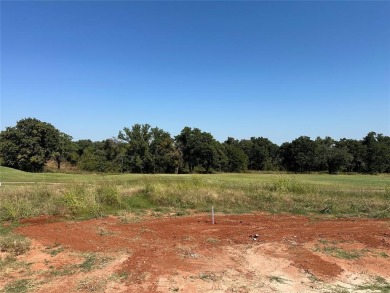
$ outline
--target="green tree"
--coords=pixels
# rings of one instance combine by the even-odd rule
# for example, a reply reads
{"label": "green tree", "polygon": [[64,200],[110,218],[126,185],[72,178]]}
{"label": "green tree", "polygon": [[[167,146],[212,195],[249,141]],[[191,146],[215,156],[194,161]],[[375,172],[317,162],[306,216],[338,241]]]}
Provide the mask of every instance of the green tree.
{"label": "green tree", "polygon": [[176,151],[173,139],[171,138],[170,134],[158,128],[151,128],[149,124],[139,125],[141,124],[134,124],[131,129],[126,127],[121,131],[119,133],[118,138],[126,144],[125,161],[126,169],[131,172],[140,173],[170,173],[175,172],[175,169],[179,163],[179,153]]}
{"label": "green tree", "polygon": [[323,139],[319,137],[318,136],[314,142],[314,150],[313,167],[312,171],[326,171],[329,169],[328,166],[328,160],[333,148],[335,145],[335,141],[330,137],[325,137],[325,139]]}
{"label": "green tree", "polygon": [[131,129],[126,127],[121,131],[119,132],[118,139],[126,143],[126,151],[125,156],[127,157],[126,164],[126,169],[131,172],[138,173],[147,173],[149,169],[152,164],[152,158],[149,147],[151,142],[152,136],[149,124],[134,124]]}
{"label": "green tree", "polygon": [[12,127],[7,127],[6,130],[0,133],[0,155],[3,159],[3,164],[6,166],[26,171],[38,172],[43,170],[44,165],[52,156],[56,152],[60,149],[60,132],[52,125],[34,118],[26,118],[17,122],[16,126]]}
{"label": "green tree", "polygon": [[80,158],[79,162],[79,166],[81,170],[89,171],[102,172],[106,172],[109,165],[109,163],[106,157],[106,154],[103,149],[99,147],[99,143],[94,143],[93,145],[88,147],[84,150],[82,155]]}
{"label": "green tree", "polygon": [[218,142],[216,141],[210,133],[204,132],[197,128],[192,129],[189,127],[185,127],[180,134],[175,137],[176,144],[179,150],[182,155],[184,165],[187,165],[190,173],[194,172],[194,167],[201,166],[204,168],[206,172],[210,172],[211,168],[217,167],[218,169],[220,155]]}
{"label": "green tree", "polygon": [[315,142],[310,139],[311,138],[306,136],[302,136],[289,143],[285,143],[281,145],[280,150],[280,154],[282,162],[283,167],[289,171],[298,172],[309,172],[315,169]]}
{"label": "green tree", "polygon": [[363,145],[366,146],[367,150],[365,159],[367,172],[372,173],[379,173],[384,172],[388,169],[388,165],[390,154],[390,149],[389,138],[381,134],[377,134],[374,132],[369,132],[363,140]]}
{"label": "green tree", "polygon": [[57,169],[60,170],[61,166],[61,162],[65,160],[69,161],[74,162],[75,159],[74,154],[76,151],[74,143],[72,142],[72,138],[71,136],[61,132],[59,132],[58,139],[58,143],[57,147],[53,153],[52,154],[53,159],[56,161],[57,165]]}
{"label": "green tree", "polygon": [[346,167],[346,171],[351,172],[365,172],[366,170],[366,162],[365,162],[367,151],[367,147],[360,141],[352,139],[348,139],[344,138],[337,142],[338,147],[343,148],[345,148],[352,156],[352,160]]}
{"label": "green tree", "polygon": [[351,163],[353,159],[353,156],[349,153],[347,149],[343,147],[332,146],[329,150],[327,157],[327,161],[328,169],[329,174],[335,174],[343,170],[347,170],[348,167]]}
{"label": "green tree", "polygon": [[152,173],[171,173],[175,172],[180,163],[180,155],[175,148],[174,141],[168,132],[165,131],[156,127],[151,129],[152,138],[150,145],[150,152],[152,155],[152,159],[150,169],[149,171]]}
{"label": "green tree", "polygon": [[226,164],[225,165],[224,171],[229,172],[242,172],[248,169],[248,157],[244,151],[240,148],[239,143],[238,141],[233,139],[229,137],[227,141],[225,141],[223,145],[224,147],[224,153],[226,154],[227,160]]}
{"label": "green tree", "polygon": [[251,170],[275,170],[279,169],[279,162],[278,151],[279,147],[266,138],[260,137],[251,137],[251,140],[241,140],[239,145],[248,157],[248,168]]}

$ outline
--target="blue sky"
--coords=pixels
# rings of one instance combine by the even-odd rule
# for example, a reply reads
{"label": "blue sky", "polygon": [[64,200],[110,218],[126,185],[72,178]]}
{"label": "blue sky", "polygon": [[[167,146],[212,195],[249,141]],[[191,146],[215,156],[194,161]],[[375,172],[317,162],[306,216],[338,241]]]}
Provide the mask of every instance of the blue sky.
{"label": "blue sky", "polygon": [[186,126],[197,127],[214,135],[218,140],[223,141],[229,136],[239,139],[262,136],[278,144],[306,135],[312,138],[330,136],[336,139],[343,137],[361,139],[371,130],[390,136],[390,2],[346,1],[313,2],[309,1],[268,2],[264,1],[135,2],[119,1],[1,1],[1,129],[15,125],[21,118],[34,117],[51,124],[76,139],[101,140],[117,136],[119,131],[136,123],[148,123],[176,135]]}

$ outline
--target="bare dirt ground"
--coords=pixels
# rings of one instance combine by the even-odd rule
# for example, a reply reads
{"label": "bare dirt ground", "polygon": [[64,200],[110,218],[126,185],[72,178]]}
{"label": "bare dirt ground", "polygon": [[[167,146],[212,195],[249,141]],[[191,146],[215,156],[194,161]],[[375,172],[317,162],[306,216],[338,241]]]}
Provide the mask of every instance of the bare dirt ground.
{"label": "bare dirt ground", "polygon": [[386,290],[390,277],[390,220],[356,219],[330,219],[285,215],[258,214],[246,215],[217,215],[216,224],[212,225],[209,215],[198,215],[186,217],[165,217],[141,219],[134,217],[120,218],[112,217],[83,221],[60,221],[54,218],[38,218],[26,220],[16,231],[32,239],[32,248],[28,253],[17,257],[19,264],[6,270],[0,277],[0,289],[21,280],[32,292],[267,292],[381,292],[381,286]]}

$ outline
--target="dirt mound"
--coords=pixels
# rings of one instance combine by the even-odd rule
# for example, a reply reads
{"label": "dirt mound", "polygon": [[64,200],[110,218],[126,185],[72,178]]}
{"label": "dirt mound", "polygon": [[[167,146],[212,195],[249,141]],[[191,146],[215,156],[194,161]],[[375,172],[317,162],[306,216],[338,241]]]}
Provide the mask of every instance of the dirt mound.
{"label": "dirt mound", "polygon": [[[386,284],[390,277],[390,271],[385,268],[390,266],[390,226],[388,220],[356,219],[324,219],[285,215],[250,214],[252,215],[217,215],[216,224],[212,225],[208,215],[199,215],[187,217],[163,217],[144,220],[138,222],[124,223],[114,217],[84,221],[57,222],[50,218],[37,218],[24,221],[26,225],[18,228],[17,232],[32,238],[36,244],[30,254],[22,257],[43,262],[44,257],[37,257],[45,247],[62,247],[58,255],[63,257],[56,260],[56,267],[61,268],[60,262],[66,263],[66,257],[75,258],[91,253],[111,258],[109,264],[99,266],[88,272],[82,271],[81,267],[83,260],[79,260],[80,264],[73,266],[73,273],[42,281],[39,285],[34,281],[36,290],[55,292],[60,284],[66,284],[60,291],[69,292],[80,290],[80,282],[86,279],[90,281],[83,290],[109,292],[272,292],[277,291],[300,292],[316,292],[337,287],[352,290],[379,278]],[[90,283],[99,277],[107,281],[94,288]],[[10,280],[5,278],[2,284],[7,284]]]}

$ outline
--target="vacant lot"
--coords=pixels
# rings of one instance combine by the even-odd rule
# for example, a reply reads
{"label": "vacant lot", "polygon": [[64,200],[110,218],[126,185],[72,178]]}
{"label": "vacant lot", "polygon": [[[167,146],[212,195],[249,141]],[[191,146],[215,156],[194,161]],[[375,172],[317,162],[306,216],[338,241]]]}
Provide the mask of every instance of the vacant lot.
{"label": "vacant lot", "polygon": [[[390,176],[339,175],[236,174],[206,175],[109,175],[30,174],[0,167],[2,184],[0,191],[0,292],[318,292],[390,292]],[[216,224],[212,225],[209,211],[213,204],[217,212]]]}
{"label": "vacant lot", "polygon": [[0,284],[7,292],[19,292],[26,290],[41,292],[282,292],[371,292],[388,292],[390,288],[390,227],[388,221],[360,219],[344,220],[312,218],[299,216],[255,214],[245,215],[217,215],[216,224],[212,225],[209,215],[202,214],[185,217],[151,217],[143,218],[128,215],[127,219],[112,217],[82,221],[61,221],[48,217],[23,220],[22,225],[15,231],[32,239],[31,250],[15,258],[7,267],[3,263]]}

